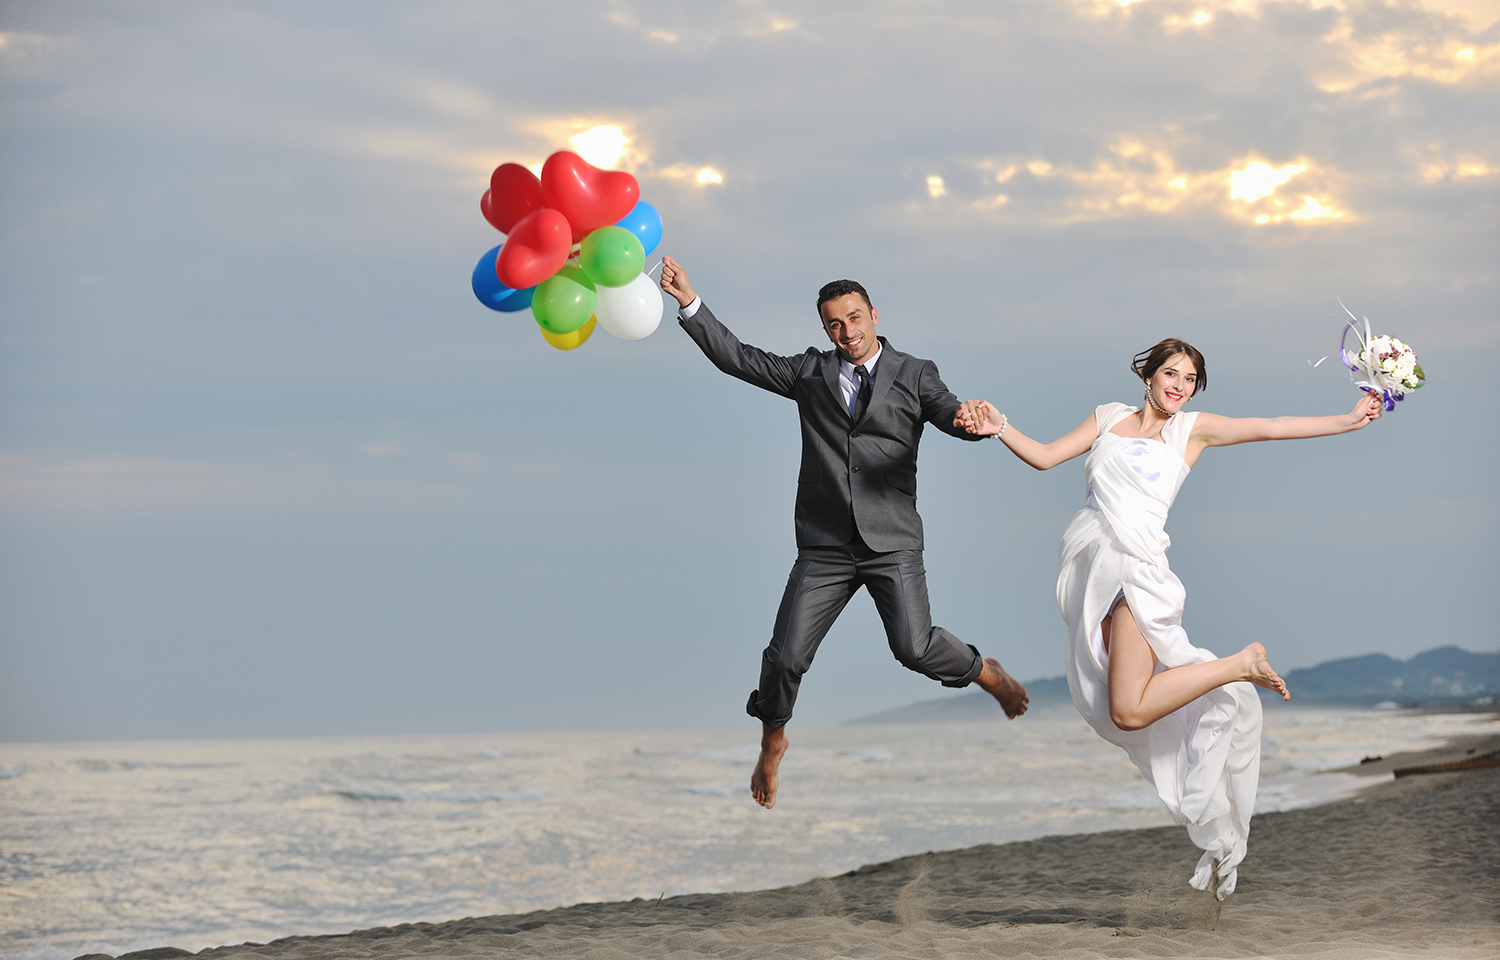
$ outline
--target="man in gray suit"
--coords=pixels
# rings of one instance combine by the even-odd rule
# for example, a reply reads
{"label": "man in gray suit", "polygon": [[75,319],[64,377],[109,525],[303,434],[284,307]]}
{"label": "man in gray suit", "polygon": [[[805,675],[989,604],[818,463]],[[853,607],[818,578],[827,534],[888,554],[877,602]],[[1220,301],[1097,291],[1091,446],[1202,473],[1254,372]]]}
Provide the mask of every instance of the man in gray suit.
{"label": "man in gray suit", "polygon": [[761,750],[750,785],[755,800],[768,809],[775,803],[778,767],[788,745],[785,731],[801,680],[824,636],[854,593],[864,585],[877,606],[895,659],[910,669],[954,688],[978,682],[1013,719],[1026,711],[1028,700],[1024,687],[992,660],[931,622],[923,559],[923,528],[915,506],[918,445],[926,422],[962,440],[980,439],[954,424],[960,401],[944,386],[933,363],[901,353],[874,334],[879,317],[863,286],[850,280],[833,281],[819,290],[818,311],[834,350],[784,357],[741,343],[697,297],[679,263],[664,257],[661,286],[680,303],[680,324],[721,371],[797,402],[801,421],[802,454],[795,513],[798,552],[761,665],[759,688],[751,694],[746,711],[763,722]]}

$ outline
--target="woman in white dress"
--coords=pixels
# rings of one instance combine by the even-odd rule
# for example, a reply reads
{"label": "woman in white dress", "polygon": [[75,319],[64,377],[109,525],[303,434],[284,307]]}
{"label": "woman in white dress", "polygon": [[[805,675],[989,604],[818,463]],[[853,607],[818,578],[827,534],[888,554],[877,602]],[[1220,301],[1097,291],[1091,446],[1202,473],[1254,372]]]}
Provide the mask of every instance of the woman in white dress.
{"label": "woman in white dress", "polygon": [[1322,417],[1236,418],[1180,410],[1207,382],[1202,353],[1180,339],[1168,338],[1133,358],[1132,369],[1145,383],[1145,404],[1139,408],[1117,403],[1104,404],[1067,435],[1045,445],[1008,426],[1007,418],[986,401],[971,400],[962,405],[956,422],[976,434],[996,436],[1023,461],[1043,471],[1085,453],[1086,503],[1065,530],[1059,552],[1058,606],[1068,626],[1067,675],[1074,704],[1100,736],[1124,748],[1172,814],[1204,852],[1190,883],[1199,890],[1211,887],[1220,900],[1233,891],[1244,852],[1258,782],[1261,708],[1252,683],[1291,697],[1257,642],[1224,659],[1191,644],[1180,623],[1185,600],[1185,588],[1168,566],[1165,520],[1181,484],[1205,448],[1255,441],[1315,437],[1355,431],[1380,416],[1381,402],[1368,394],[1348,414]]}

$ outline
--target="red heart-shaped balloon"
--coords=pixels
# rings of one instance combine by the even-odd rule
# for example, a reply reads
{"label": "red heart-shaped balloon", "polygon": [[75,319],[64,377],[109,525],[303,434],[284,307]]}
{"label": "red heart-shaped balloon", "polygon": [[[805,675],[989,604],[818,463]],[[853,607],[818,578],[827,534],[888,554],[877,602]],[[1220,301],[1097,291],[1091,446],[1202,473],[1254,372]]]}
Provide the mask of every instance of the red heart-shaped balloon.
{"label": "red heart-shaped balloon", "polygon": [[481,198],[480,205],[481,213],[485,220],[498,230],[499,226],[495,223],[496,218],[491,206],[491,190],[487,188]]}
{"label": "red heart-shaped balloon", "polygon": [[518,290],[529,288],[549,278],[565,265],[572,247],[570,225],[566,218],[556,210],[544,208],[533,212],[514,225],[500,251],[496,261],[496,274],[501,284]]}
{"label": "red heart-shaped balloon", "polygon": [[629,214],[639,199],[639,183],[627,172],[602,170],[589,164],[578,155],[568,151],[559,151],[549,157],[542,168],[541,185],[545,205],[564,214],[572,227],[572,239],[576,242],[598,227],[610,225]]}
{"label": "red heart-shaped balloon", "polygon": [[541,182],[528,168],[516,163],[504,163],[492,172],[490,188],[481,199],[481,211],[486,220],[503,233],[509,234],[515,225],[527,216],[544,206]]}

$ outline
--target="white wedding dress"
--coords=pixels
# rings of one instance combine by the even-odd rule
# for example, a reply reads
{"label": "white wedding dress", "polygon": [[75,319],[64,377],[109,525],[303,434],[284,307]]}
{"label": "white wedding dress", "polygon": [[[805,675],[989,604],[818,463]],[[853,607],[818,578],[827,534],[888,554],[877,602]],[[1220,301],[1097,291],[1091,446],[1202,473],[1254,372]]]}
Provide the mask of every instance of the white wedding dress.
{"label": "white wedding dress", "polygon": [[1159,660],[1157,671],[1217,659],[1212,652],[1193,646],[1180,624],[1185,600],[1185,588],[1168,566],[1166,554],[1170,541],[1164,530],[1168,511],[1190,469],[1184,458],[1196,413],[1178,413],[1164,425],[1161,441],[1117,436],[1109,429],[1139,408],[1111,402],[1095,409],[1098,434],[1085,463],[1088,504],[1075,515],[1062,537],[1057,602],[1068,626],[1067,677],[1074,704],[1100,736],[1124,749],[1198,847],[1205,851],[1190,882],[1196,889],[1208,889],[1217,867],[1216,896],[1221,900],[1235,889],[1238,865],[1243,858],[1258,783],[1262,710],[1254,685],[1244,681],[1221,686],[1140,731],[1123,731],[1112,722],[1109,709],[1108,658],[1102,643],[1101,622],[1122,592],[1140,629]]}

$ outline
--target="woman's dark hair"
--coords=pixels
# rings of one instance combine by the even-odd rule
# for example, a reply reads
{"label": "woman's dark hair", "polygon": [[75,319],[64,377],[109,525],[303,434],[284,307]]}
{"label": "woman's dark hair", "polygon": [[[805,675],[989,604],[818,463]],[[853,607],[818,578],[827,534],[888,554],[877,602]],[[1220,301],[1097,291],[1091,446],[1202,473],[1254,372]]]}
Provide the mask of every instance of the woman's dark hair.
{"label": "woman's dark hair", "polygon": [[1172,358],[1179,355],[1186,355],[1193,363],[1196,369],[1196,380],[1193,396],[1206,389],[1207,378],[1205,361],[1201,352],[1183,340],[1176,338],[1166,338],[1147,350],[1137,354],[1133,359],[1131,366],[1132,371],[1144,381],[1149,381],[1156,371]]}
{"label": "woman's dark hair", "polygon": [[857,294],[864,300],[868,307],[873,307],[868,294],[864,287],[856,281],[844,279],[829,282],[820,288],[816,308],[821,321],[821,308],[826,303],[851,294]]}

